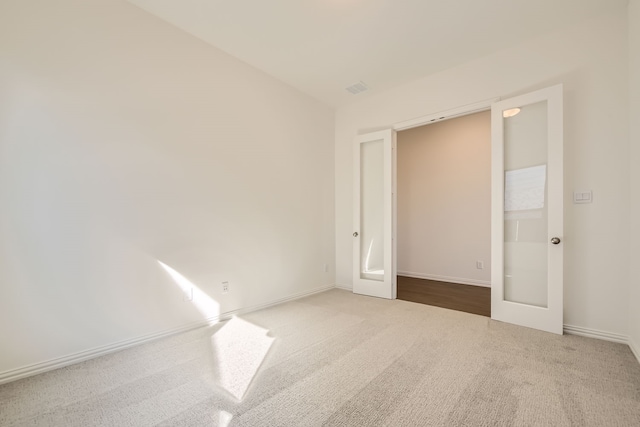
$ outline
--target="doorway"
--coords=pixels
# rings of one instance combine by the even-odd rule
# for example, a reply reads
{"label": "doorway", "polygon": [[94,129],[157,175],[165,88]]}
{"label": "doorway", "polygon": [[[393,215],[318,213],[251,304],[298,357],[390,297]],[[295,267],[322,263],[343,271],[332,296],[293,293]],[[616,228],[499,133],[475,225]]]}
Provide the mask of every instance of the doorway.
{"label": "doorway", "polygon": [[[396,124],[393,128],[358,135],[354,149],[354,236],[353,253],[354,293],[395,299],[397,287],[397,226],[396,133],[437,121],[448,120],[491,108],[491,319],[559,334],[563,333],[563,172],[563,86],[557,85],[499,101],[477,103],[431,117],[414,119]],[[373,245],[379,248],[384,262],[383,270],[371,269],[370,255]],[[377,229],[378,238],[369,232],[366,240],[360,237],[361,227]],[[445,192],[459,178],[456,174],[450,181],[440,183]],[[360,223],[365,216],[377,217],[380,221]],[[373,207],[366,202],[373,194],[379,202]],[[381,215],[368,215],[368,210],[376,208]],[[375,159],[375,167],[369,168],[368,158]],[[369,156],[366,152],[373,146],[376,155]],[[466,223],[464,217],[454,227]],[[375,271],[375,281],[368,275]],[[366,170],[378,172],[370,176]],[[477,269],[484,262],[476,262]],[[463,212],[473,213],[474,209]]]}
{"label": "doorway", "polygon": [[422,303],[487,316],[491,314],[491,113],[487,110],[397,132],[397,211],[398,299]]}

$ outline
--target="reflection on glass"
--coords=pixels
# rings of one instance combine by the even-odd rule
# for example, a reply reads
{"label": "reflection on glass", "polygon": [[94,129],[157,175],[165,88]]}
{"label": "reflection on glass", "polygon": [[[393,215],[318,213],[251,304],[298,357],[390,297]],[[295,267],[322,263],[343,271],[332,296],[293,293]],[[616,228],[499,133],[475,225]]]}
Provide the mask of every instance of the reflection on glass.
{"label": "reflection on glass", "polygon": [[360,162],[361,168],[360,175],[360,210],[361,214],[360,223],[360,277],[364,279],[383,281],[384,277],[384,229],[383,220],[384,198],[384,183],[383,140],[360,143]]}
{"label": "reflection on glass", "polygon": [[547,234],[547,116],[547,101],[520,107],[520,113],[504,119],[504,167],[505,171],[504,220],[504,300],[542,307],[547,307],[548,290],[547,281]]}
{"label": "reflection on glass", "polygon": [[544,208],[545,191],[546,183],[546,165],[542,165],[509,171],[505,172],[505,201],[504,208],[505,212],[526,211],[540,209]]}

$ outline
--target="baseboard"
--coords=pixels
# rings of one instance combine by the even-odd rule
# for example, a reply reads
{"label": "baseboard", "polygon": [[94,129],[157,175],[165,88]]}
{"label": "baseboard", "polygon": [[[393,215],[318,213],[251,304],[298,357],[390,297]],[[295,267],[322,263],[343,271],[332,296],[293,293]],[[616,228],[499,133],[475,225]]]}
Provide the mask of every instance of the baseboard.
{"label": "baseboard", "polygon": [[352,292],[353,291],[353,287],[348,285],[343,285],[337,284],[336,283],[335,288],[344,290]]}
{"label": "baseboard", "polygon": [[627,344],[631,346],[629,338],[625,335],[614,333],[602,331],[594,329],[564,324],[563,329],[566,334],[576,335],[581,336],[619,343]]}
{"label": "baseboard", "polygon": [[491,287],[491,281],[485,281],[472,279],[444,276],[426,274],[402,271],[398,271],[396,275],[406,277],[438,281],[477,286],[486,287]]}
{"label": "baseboard", "polygon": [[84,361],[138,345],[155,340],[191,330],[208,324],[205,320],[188,324],[183,326],[144,336],[90,349],[76,353],[10,370],[6,371],[0,373],[0,384],[3,384],[63,367]]}
{"label": "baseboard", "polygon": [[207,319],[207,324],[211,324],[230,319],[233,316],[245,314],[260,310],[287,302],[299,299],[336,288],[336,285],[332,284],[316,288],[316,289],[295,294],[266,303],[242,308],[224,313],[215,317]]}
{"label": "baseboard", "polygon": [[639,363],[640,363],[640,347],[634,340],[629,337],[628,342],[628,344],[632,352],[635,356]]}
{"label": "baseboard", "polygon": [[333,284],[320,287],[307,291],[270,301],[266,303],[242,308],[223,313],[217,316],[163,331],[99,347],[38,363],[25,366],[0,373],[0,384],[7,383],[91,359],[139,345],[206,326],[228,319],[234,316],[248,313],[266,308],[326,291],[337,287]]}

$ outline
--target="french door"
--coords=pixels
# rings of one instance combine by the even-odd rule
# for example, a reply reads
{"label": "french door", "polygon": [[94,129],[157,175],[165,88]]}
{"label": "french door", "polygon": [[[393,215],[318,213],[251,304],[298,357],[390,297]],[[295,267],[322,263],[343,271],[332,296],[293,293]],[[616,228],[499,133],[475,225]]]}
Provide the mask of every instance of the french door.
{"label": "french door", "polygon": [[563,333],[563,107],[562,85],[559,85],[498,102],[492,105],[492,250],[491,311],[493,319],[559,334]]}
{"label": "french door", "polygon": [[395,250],[394,236],[395,218],[394,212],[395,154],[395,132],[389,129],[359,136],[356,141],[354,153],[354,205],[353,258],[354,262],[353,277],[353,293],[391,299],[396,299]]}
{"label": "french door", "polygon": [[[563,117],[562,85],[491,103],[492,119],[492,187],[491,254],[492,258],[491,299],[492,319],[560,334],[563,330]],[[392,299],[396,298],[396,207],[395,192],[396,132],[390,129],[358,136],[354,145],[353,293]]]}

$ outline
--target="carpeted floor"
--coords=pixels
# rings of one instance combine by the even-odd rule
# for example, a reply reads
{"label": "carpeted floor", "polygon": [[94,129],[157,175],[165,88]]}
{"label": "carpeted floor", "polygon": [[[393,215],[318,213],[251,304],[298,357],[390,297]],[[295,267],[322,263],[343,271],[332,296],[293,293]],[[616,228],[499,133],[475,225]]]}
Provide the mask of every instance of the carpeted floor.
{"label": "carpeted floor", "polygon": [[238,401],[216,381],[212,364],[216,362],[212,338],[225,324],[203,328],[19,381],[0,386],[0,426],[142,426],[153,425],[180,426],[516,426],[640,426],[640,366],[627,346],[575,336],[558,336],[493,321],[485,317],[397,300],[393,301],[358,296],[342,290],[333,290],[243,316],[244,320],[268,331],[275,340],[242,401]]}

